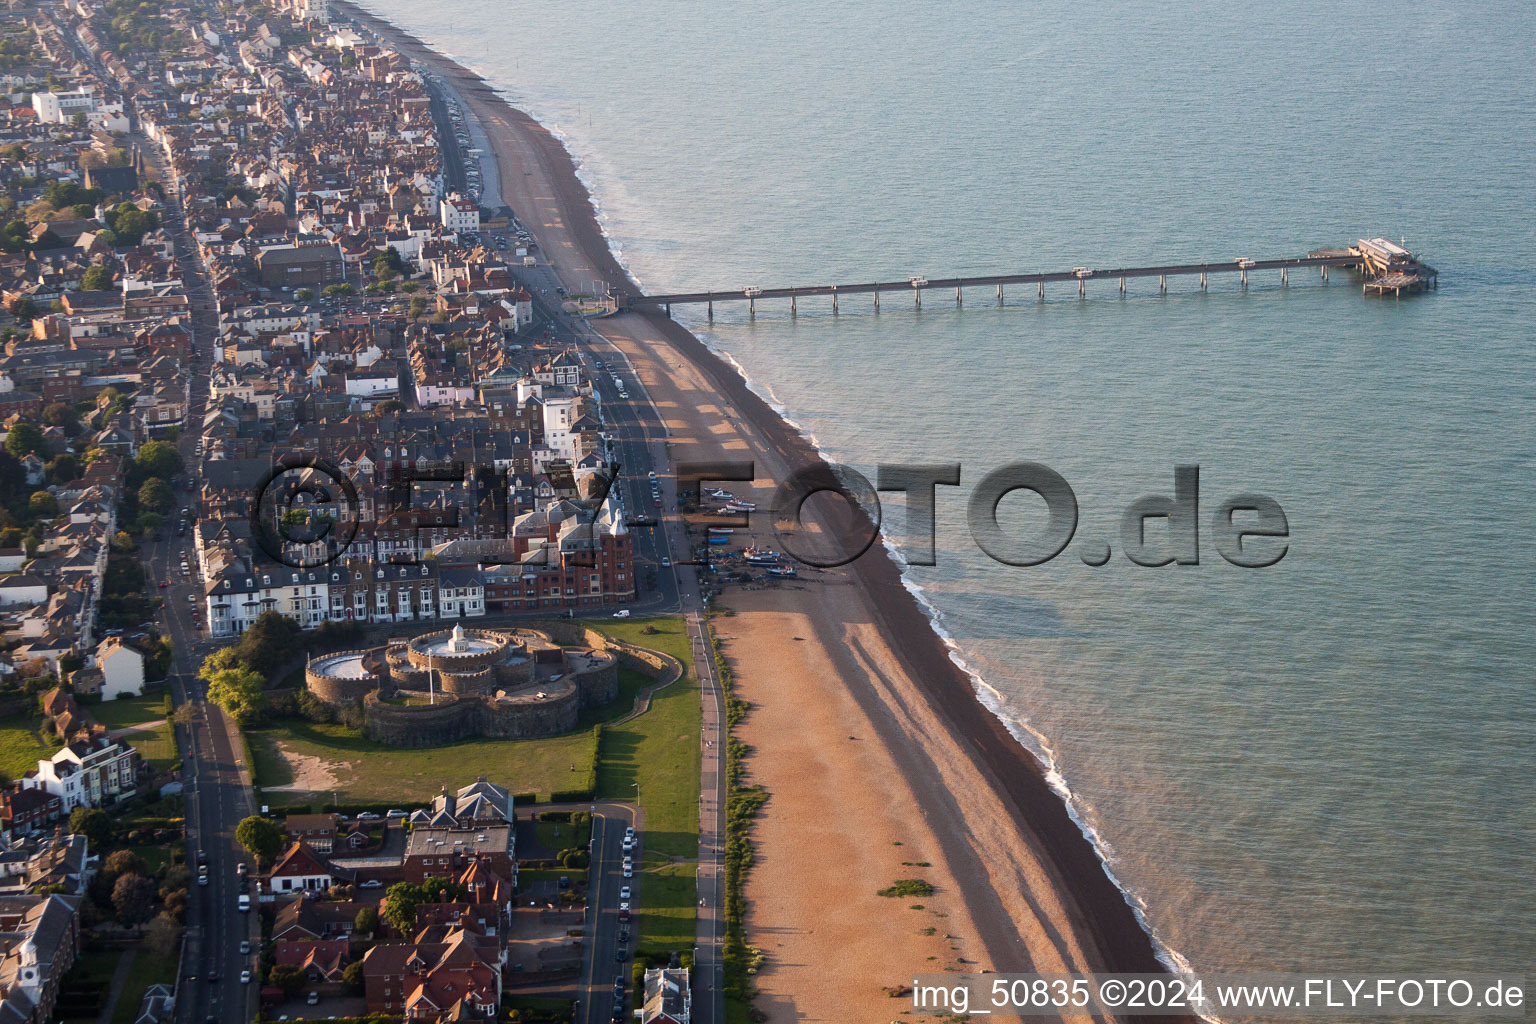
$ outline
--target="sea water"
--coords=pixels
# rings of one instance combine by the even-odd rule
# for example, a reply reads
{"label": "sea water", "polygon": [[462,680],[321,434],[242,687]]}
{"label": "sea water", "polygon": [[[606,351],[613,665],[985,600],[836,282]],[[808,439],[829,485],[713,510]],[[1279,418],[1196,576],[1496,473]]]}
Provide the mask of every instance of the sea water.
{"label": "sea water", "polygon": [[[626,265],[650,291],[890,280],[877,316],[867,296],[802,302],[794,319],[784,302],[687,321],[835,458],[869,472],[880,461],[959,461],[962,485],[938,490],[937,564],[908,572],[990,702],[1044,759],[1168,956],[1207,970],[1528,971],[1536,960],[1535,770],[1536,586],[1536,347],[1536,11],[1510,6],[1348,3],[1287,8],[1223,4],[1062,5],[785,0],[771,5],[368,0],[367,6],[456,57],[566,139]],[[1090,282],[1084,301],[1070,285],[963,296],[929,292],[919,312],[901,281],[926,277],[1297,255],[1378,234],[1403,239],[1441,271],[1439,291],[1402,301],[1367,299],[1347,272],[1255,276],[1245,292],[1232,274],[1196,281]],[[1012,568],[985,557],[967,532],[966,499],[986,472],[1018,459],[1045,463],[1070,482],[1081,508],[1076,541],[1047,566]],[[1143,569],[1123,557],[1119,516],[1140,495],[1171,494],[1177,464],[1200,466],[1201,564]],[[1237,569],[1217,554],[1207,518],[1224,499],[1253,491],[1276,499],[1290,522],[1287,556],[1270,569]],[[1041,530],[1040,502],[1015,494],[998,509],[1007,531]],[[1101,569],[1079,557],[1084,540],[1115,551]],[[887,527],[902,539],[902,503],[889,501]]]}

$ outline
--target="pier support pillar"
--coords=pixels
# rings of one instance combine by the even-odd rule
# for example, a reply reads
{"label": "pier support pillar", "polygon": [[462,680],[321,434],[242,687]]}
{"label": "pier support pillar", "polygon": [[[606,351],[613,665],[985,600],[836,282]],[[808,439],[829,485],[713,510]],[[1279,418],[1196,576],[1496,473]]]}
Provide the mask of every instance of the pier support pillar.
{"label": "pier support pillar", "polygon": [[1119,281],[1119,291],[1122,296],[1126,293],[1126,279],[1122,276]]}
{"label": "pier support pillar", "polygon": [[913,289],[915,302],[915,308],[919,310],[921,309],[921,288],[914,287]]}
{"label": "pier support pillar", "polygon": [[874,307],[875,312],[879,312],[880,306],[878,287],[877,283],[873,288],[872,295],[873,293]]}
{"label": "pier support pillar", "polygon": [[713,322],[713,311],[712,292],[707,299],[707,316],[709,321]]}
{"label": "pier support pillar", "polygon": [[1038,284],[1038,296],[1039,300],[1043,301],[1044,297],[1044,282],[1040,281]]}
{"label": "pier support pillar", "polygon": [[1329,277],[1329,269],[1327,265],[1324,265],[1320,267],[1322,281],[1326,283]]}
{"label": "pier support pillar", "polygon": [[1288,268],[1282,267],[1281,270],[1281,281],[1282,287],[1288,287]]}
{"label": "pier support pillar", "polygon": [[961,288],[957,285],[955,292],[956,305],[959,307],[963,305],[961,292]]}
{"label": "pier support pillar", "polygon": [[1079,297],[1083,298],[1085,294],[1085,279],[1079,277]]}
{"label": "pier support pillar", "polygon": [[838,297],[835,288],[832,292],[832,309],[834,314],[838,313]]}
{"label": "pier support pillar", "polygon": [[665,312],[668,318],[671,318],[672,314],[671,311],[670,302],[665,305]]}
{"label": "pier support pillar", "polygon": [[755,318],[755,297],[749,295],[748,299],[749,303],[749,317]]}
{"label": "pier support pillar", "polygon": [[1003,286],[1000,284],[996,286],[997,305],[1001,306],[1004,304],[1004,299]]}
{"label": "pier support pillar", "polygon": [[1247,270],[1243,269],[1241,272],[1241,286],[1246,289],[1248,282],[1248,277]]}
{"label": "pier support pillar", "polygon": [[795,295],[791,295],[791,312],[792,316],[797,316],[797,300]]}
{"label": "pier support pillar", "polygon": [[1203,270],[1200,275],[1200,286],[1202,291],[1207,290],[1207,274]]}
{"label": "pier support pillar", "polygon": [[1160,293],[1166,294],[1167,288],[1166,275],[1160,275],[1159,279]]}

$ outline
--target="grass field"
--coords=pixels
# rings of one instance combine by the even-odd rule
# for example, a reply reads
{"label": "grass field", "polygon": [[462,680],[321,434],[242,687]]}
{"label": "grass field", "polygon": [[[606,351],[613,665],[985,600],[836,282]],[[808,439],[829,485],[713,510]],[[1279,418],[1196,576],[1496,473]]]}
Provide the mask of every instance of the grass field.
{"label": "grass field", "polygon": [[[628,715],[636,693],[651,681],[640,672],[620,670],[618,700],[582,714],[579,731],[564,736],[533,740],[471,740],[432,748],[406,749],[379,744],[346,727],[289,720],[246,732],[257,783],[267,791],[269,802],[285,802],[286,792],[270,790],[296,782],[292,758],[306,773],[306,790],[291,793],[296,800],[311,792],[316,802],[428,802],[446,784],[457,788],[481,774],[518,792],[534,792],[546,800],[552,792],[581,786],[591,757],[592,725]],[[605,737],[605,764],[599,774],[600,794],[617,799],[635,799],[635,781],[640,781],[650,829],[657,829],[653,841],[668,852],[691,857],[696,850],[699,708],[691,674],[653,698],[652,710],[629,723],[609,728]],[[615,638],[672,654],[688,663],[688,643],[679,619],[588,623]],[[647,637],[642,631],[648,621],[659,631]]]}
{"label": "grass field", "polygon": [[141,697],[117,699],[90,706],[87,711],[98,721],[114,732],[151,722],[159,723],[144,730],[134,730],[123,734],[123,738],[137,749],[144,760],[158,767],[167,767],[179,760],[172,724],[165,717],[162,694],[158,692]]}
{"label": "grass field", "polygon": [[[645,810],[645,848],[676,857],[697,857],[701,714],[697,683],[691,670],[692,657],[684,623],[680,618],[668,617],[593,626],[615,638],[676,656],[687,670],[681,680],[654,694],[649,712],[628,722],[605,730],[603,759],[599,766],[598,795],[602,799],[638,801]],[[647,636],[643,631],[648,624],[658,631]]]}
{"label": "grass field", "polygon": [[694,949],[697,912],[696,863],[680,862],[641,871],[639,930],[636,959]]}
{"label": "grass field", "polygon": [[46,741],[38,734],[39,718],[13,718],[0,722],[0,770],[12,778],[18,778],[28,771],[36,768],[38,760],[51,755],[62,746],[50,735]]}
{"label": "grass field", "polygon": [[176,980],[177,959],[173,957],[159,958],[145,948],[140,947],[131,966],[111,1019],[113,1024],[134,1024],[144,994],[150,985],[158,983],[173,985]]}
{"label": "grass field", "polygon": [[544,740],[473,740],[432,748],[398,748],[377,743],[344,726],[287,721],[247,733],[258,784],[264,788],[268,802],[286,802],[269,788],[294,783],[294,772],[278,745],[291,757],[319,759],[332,782],[316,778],[307,783],[317,800],[329,801],[333,796],[343,802],[427,802],[446,785],[456,789],[483,775],[518,792],[537,792],[544,799],[553,791],[581,785],[591,755],[592,735],[589,730]]}

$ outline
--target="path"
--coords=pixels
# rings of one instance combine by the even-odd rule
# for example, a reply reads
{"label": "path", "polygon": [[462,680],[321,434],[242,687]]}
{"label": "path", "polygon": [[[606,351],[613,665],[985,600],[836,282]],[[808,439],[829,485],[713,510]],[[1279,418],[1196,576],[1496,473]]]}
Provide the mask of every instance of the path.
{"label": "path", "polygon": [[97,1018],[97,1024],[111,1024],[117,1002],[125,985],[137,953],[137,948],[129,948],[122,953],[116,965],[102,1009]]}

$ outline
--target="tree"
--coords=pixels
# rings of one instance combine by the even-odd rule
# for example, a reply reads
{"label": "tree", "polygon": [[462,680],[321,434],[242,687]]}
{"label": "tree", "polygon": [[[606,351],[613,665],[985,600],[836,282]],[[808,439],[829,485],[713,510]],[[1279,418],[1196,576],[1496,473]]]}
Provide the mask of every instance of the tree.
{"label": "tree", "polygon": [[276,965],[270,971],[268,977],[268,984],[282,990],[286,996],[291,997],[298,993],[305,983],[306,977],[303,969],[297,966],[285,965]]}
{"label": "tree", "polygon": [[169,480],[183,470],[183,460],[175,446],[163,441],[150,441],[140,447],[134,459],[135,464],[145,475]]}
{"label": "tree", "polygon": [[107,857],[103,865],[103,870],[114,878],[125,874],[148,875],[148,869],[143,860],[139,855],[130,850],[123,849],[115,851]]}
{"label": "tree", "polygon": [[247,851],[257,858],[258,864],[275,857],[282,849],[286,839],[286,834],[283,828],[273,821],[258,815],[253,815],[242,820],[237,826],[235,838]]}
{"label": "tree", "polygon": [[61,427],[66,433],[71,434],[77,433],[79,429],[79,421],[73,406],[66,402],[54,402],[44,407],[42,415],[43,421],[47,424]]}
{"label": "tree", "polygon": [[420,886],[402,882],[391,886],[387,891],[381,916],[392,927],[399,933],[408,935],[413,932],[416,922],[416,908],[423,899],[424,895]]}
{"label": "tree", "polygon": [[30,453],[42,451],[44,443],[41,430],[32,423],[18,423],[8,431],[5,441],[6,450],[18,459]]}
{"label": "tree", "polygon": [[302,629],[294,619],[272,611],[267,611],[258,616],[244,632],[238,645],[224,650],[235,650],[234,660],[220,667],[243,667],[265,676],[271,675],[294,655],[293,645]]}
{"label": "tree", "polygon": [[314,297],[314,293],[312,289],[308,288],[300,288],[293,294],[296,300],[302,302],[311,301]]}
{"label": "tree", "polygon": [[169,485],[160,477],[150,477],[144,481],[136,494],[141,508],[162,514],[169,511],[175,504],[175,496]]}
{"label": "tree", "polygon": [[72,834],[84,835],[91,846],[102,848],[111,840],[114,830],[112,820],[104,811],[95,808],[77,807],[71,813],[69,820],[69,829]]}
{"label": "tree", "polygon": [[183,927],[168,910],[159,914],[150,922],[145,934],[145,942],[150,952],[160,961],[167,961],[176,956],[178,952]]}
{"label": "tree", "polygon": [[125,925],[136,925],[148,919],[153,908],[157,892],[153,881],[141,875],[127,874],[118,878],[112,889],[112,902],[118,921]]}
{"label": "tree", "polygon": [[57,500],[54,495],[46,491],[36,491],[29,497],[28,510],[31,515],[36,518],[43,518],[55,516],[58,512]]}
{"label": "tree", "polygon": [[365,980],[364,965],[362,959],[357,959],[348,965],[343,971],[343,981],[351,995],[358,995],[363,993],[365,986]]}
{"label": "tree", "polygon": [[15,300],[10,304],[9,311],[17,320],[29,321],[38,316],[40,311],[36,303],[32,298],[24,296]]}
{"label": "tree", "polygon": [[329,298],[341,296],[350,296],[355,294],[355,289],[350,283],[339,283],[325,286],[322,291],[323,296]]}
{"label": "tree", "polygon": [[56,484],[66,484],[80,477],[81,467],[77,457],[71,453],[63,453],[45,464],[45,470],[50,482]]}
{"label": "tree", "polygon": [[114,232],[118,240],[124,245],[135,246],[139,244],[143,236],[158,227],[158,218],[152,213],[141,210],[132,204],[124,202],[108,215],[108,225]]}
{"label": "tree", "polygon": [[82,288],[88,291],[108,291],[112,289],[113,281],[113,274],[110,268],[98,265],[88,269],[82,278]]}
{"label": "tree", "polygon": [[365,906],[357,912],[354,922],[355,931],[362,934],[371,934],[377,929],[379,920],[378,912],[374,907]]}
{"label": "tree", "polygon": [[263,676],[249,669],[232,668],[217,672],[208,678],[207,696],[209,700],[225,710],[237,723],[243,726],[257,720],[265,709],[266,703],[263,691]]}

